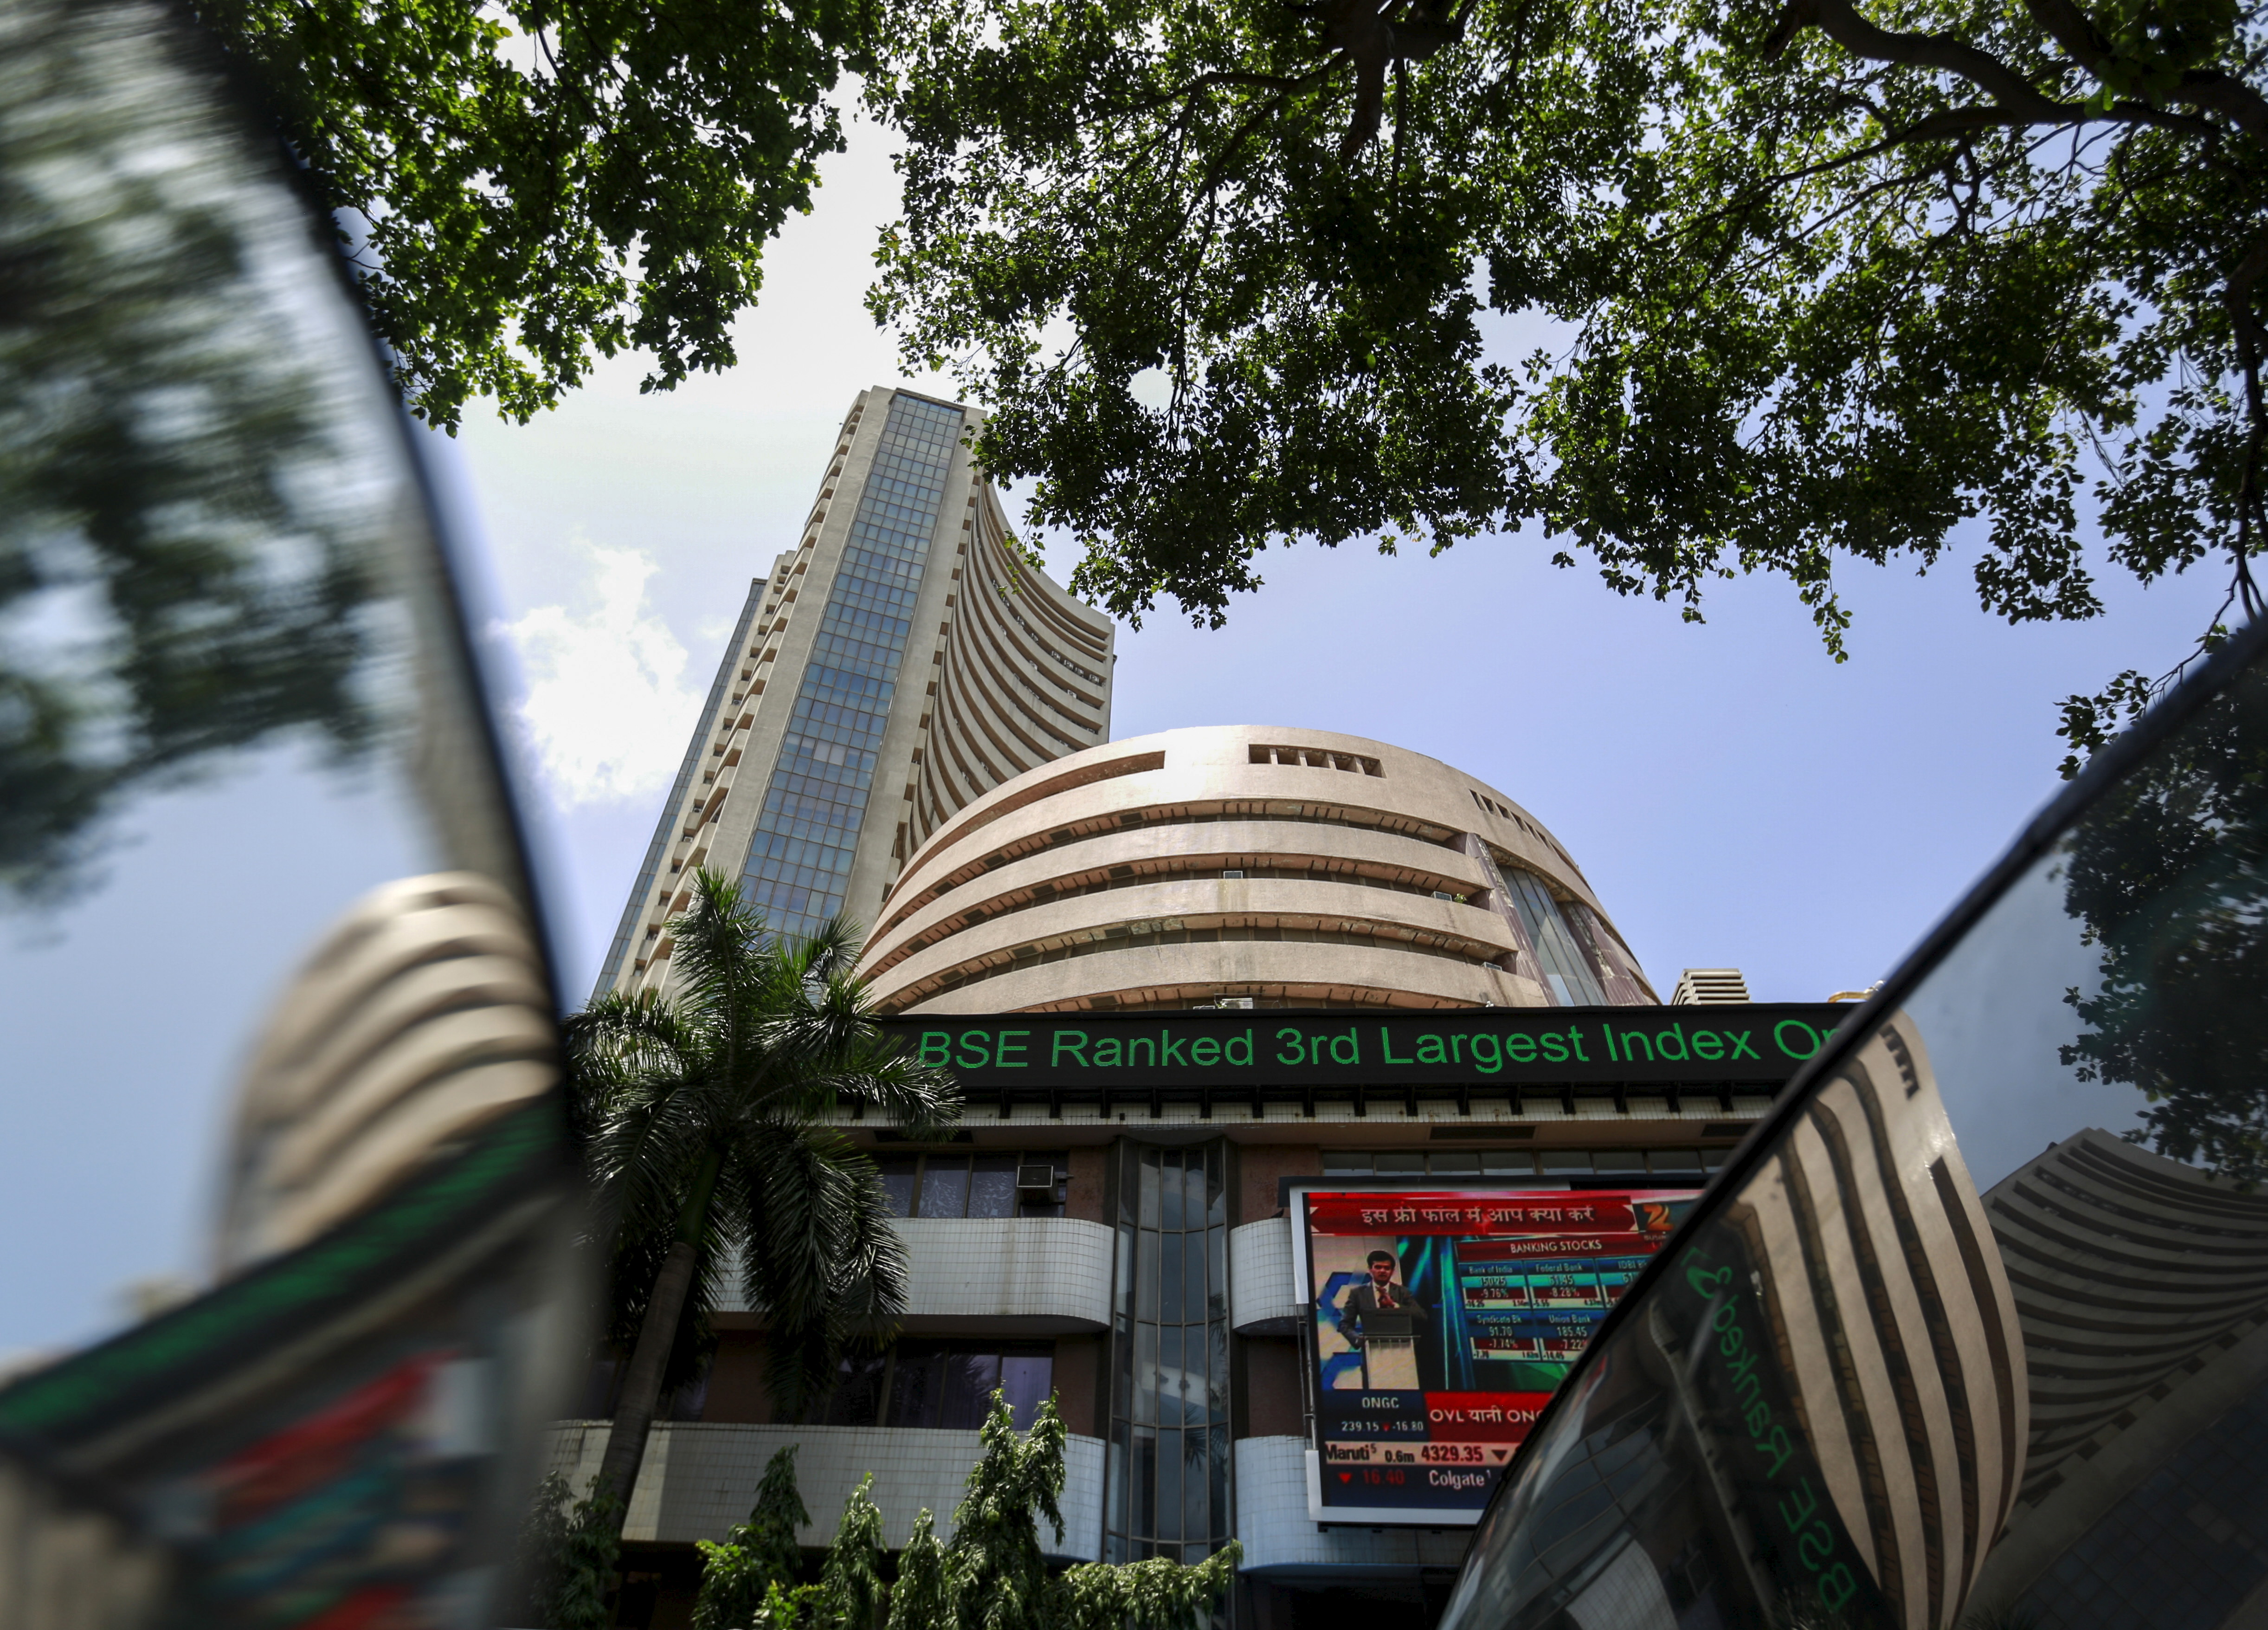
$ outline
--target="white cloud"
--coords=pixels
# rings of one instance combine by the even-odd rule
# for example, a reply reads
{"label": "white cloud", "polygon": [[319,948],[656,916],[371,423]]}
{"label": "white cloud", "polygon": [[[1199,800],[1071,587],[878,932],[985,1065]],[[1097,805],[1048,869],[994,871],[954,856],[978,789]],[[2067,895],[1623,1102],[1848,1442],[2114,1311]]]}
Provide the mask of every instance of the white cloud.
{"label": "white cloud", "polygon": [[703,694],[687,682],[688,651],[647,601],[646,586],[659,563],[635,548],[610,549],[578,542],[590,564],[593,609],[578,614],[561,605],[535,606],[516,620],[497,625],[516,648],[526,681],[526,694],[517,711],[540,774],[562,808],[644,797],[666,791],[682,755]]}

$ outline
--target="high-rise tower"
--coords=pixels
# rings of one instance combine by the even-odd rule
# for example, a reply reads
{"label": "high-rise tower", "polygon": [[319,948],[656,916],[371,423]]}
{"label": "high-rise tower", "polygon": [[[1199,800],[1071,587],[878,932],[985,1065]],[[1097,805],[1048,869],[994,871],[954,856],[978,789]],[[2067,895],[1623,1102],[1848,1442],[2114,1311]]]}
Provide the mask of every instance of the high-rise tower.
{"label": "high-rise tower", "polygon": [[1114,631],[1108,622],[1057,586],[1020,551],[991,483],[972,465],[963,438],[979,412],[879,387],[863,394],[847,416],[799,545],[753,583],[601,971],[598,992],[658,985],[667,971],[666,918],[686,904],[692,873],[704,867],[740,877],[747,897],[779,932],[806,934],[840,911],[870,926],[904,858],[938,825],[1002,780],[1108,740]]}

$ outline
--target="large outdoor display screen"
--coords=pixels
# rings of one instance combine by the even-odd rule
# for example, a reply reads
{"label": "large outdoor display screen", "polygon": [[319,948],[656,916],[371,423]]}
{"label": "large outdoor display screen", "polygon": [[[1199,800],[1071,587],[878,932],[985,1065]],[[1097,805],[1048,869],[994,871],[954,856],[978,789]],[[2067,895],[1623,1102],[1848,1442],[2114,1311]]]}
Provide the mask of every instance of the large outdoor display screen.
{"label": "large outdoor display screen", "polygon": [[1694,1190],[1316,1190],[1293,1191],[1299,1289],[1309,1317],[1318,1479],[1310,1501],[1317,1521],[1473,1523],[1516,1448],[1610,1307],[1699,1196]]}

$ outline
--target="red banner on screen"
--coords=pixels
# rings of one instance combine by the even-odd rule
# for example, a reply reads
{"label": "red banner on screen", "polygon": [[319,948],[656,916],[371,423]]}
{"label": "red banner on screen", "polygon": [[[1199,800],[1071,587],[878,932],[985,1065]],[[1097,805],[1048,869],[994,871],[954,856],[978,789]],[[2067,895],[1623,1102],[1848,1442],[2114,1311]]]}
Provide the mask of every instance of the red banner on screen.
{"label": "red banner on screen", "polygon": [[1557,1233],[1634,1235],[1658,1241],[1670,1232],[1671,1213],[1668,1204],[1612,1193],[1568,1193],[1513,1198],[1451,1191],[1383,1193],[1311,1193],[1307,1200],[1309,1231],[1327,1235],[1453,1235],[1472,1239]]}

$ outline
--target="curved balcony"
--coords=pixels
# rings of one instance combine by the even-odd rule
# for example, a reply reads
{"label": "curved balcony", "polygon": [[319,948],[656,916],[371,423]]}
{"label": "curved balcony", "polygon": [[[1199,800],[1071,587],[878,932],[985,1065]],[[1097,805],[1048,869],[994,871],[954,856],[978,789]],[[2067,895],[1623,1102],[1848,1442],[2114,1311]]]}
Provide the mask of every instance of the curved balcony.
{"label": "curved balcony", "polygon": [[1293,1252],[1296,1247],[1289,1218],[1276,1217],[1237,1227],[1229,1233],[1232,1325],[1241,1335],[1281,1336],[1298,1334],[1306,1310],[1296,1297],[1293,1273]]}
{"label": "curved balcony", "polygon": [[[975,1218],[968,1219],[902,1219],[895,1224],[911,1255],[910,1299],[900,1327],[908,1334],[1031,1337],[1095,1333],[1108,1328],[1115,1246],[1114,1231],[1102,1224],[1069,1218]],[[747,1312],[733,1276],[719,1312]]]}
{"label": "curved balcony", "polygon": [[[978,1433],[968,1430],[725,1424],[677,1422],[655,1425],[627,1513],[624,1540],[685,1544],[702,1539],[718,1541],[749,1514],[764,1467],[778,1449],[796,1443],[799,1489],[814,1521],[798,1530],[799,1544],[817,1549],[830,1543],[843,1501],[864,1474],[874,1473],[870,1495],[882,1514],[886,1545],[895,1550],[908,1542],[917,1511],[925,1508],[936,1514],[939,1538],[949,1538],[968,1475],[981,1452]],[[1042,1523],[1040,1539],[1050,1557],[1073,1561],[1098,1560],[1105,1447],[1100,1440],[1073,1435],[1068,1441],[1061,1541]],[[595,1477],[611,1431],[607,1421],[570,1421],[554,1429],[549,1465],[579,1492]]]}
{"label": "curved balcony", "polygon": [[1454,1569],[1462,1565],[1469,1540],[1469,1529],[1381,1528],[1320,1525],[1309,1517],[1312,1449],[1303,1437],[1272,1436],[1241,1439],[1235,1443],[1237,1537],[1245,1549],[1241,1572],[1353,1582],[1367,1575],[1410,1576],[1416,1569]]}

